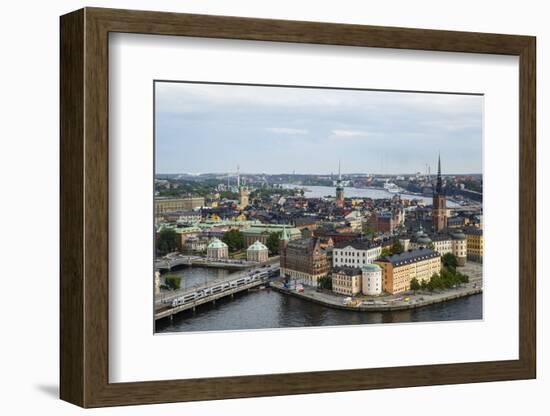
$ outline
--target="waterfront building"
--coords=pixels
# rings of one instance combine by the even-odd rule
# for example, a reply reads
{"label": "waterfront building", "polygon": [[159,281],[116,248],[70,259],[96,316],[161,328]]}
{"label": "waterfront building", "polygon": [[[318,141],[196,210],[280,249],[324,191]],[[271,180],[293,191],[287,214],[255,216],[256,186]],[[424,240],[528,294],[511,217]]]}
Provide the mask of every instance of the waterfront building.
{"label": "waterfront building", "polygon": [[442,231],[447,228],[447,213],[446,200],[444,192],[442,179],[441,172],[441,161],[439,156],[438,161],[438,171],[436,184],[435,189],[433,194],[432,215],[432,220],[433,228],[434,232],[438,232]]}
{"label": "waterfront building", "polygon": [[332,283],[332,291],[335,293],[348,296],[354,296],[361,293],[362,273],[361,269],[354,267],[338,267],[333,270],[331,279]]}
{"label": "waterfront building", "polygon": [[383,290],[391,294],[399,293],[410,290],[410,282],[414,277],[420,282],[424,280],[428,282],[434,273],[439,273],[441,269],[441,257],[439,253],[430,249],[425,248],[423,249],[413,250],[398,254],[383,257],[375,262],[381,267],[382,271]]}
{"label": "waterfront building", "polygon": [[155,218],[162,217],[166,213],[176,211],[180,211],[191,210],[205,206],[205,198],[196,196],[188,196],[186,197],[174,198],[170,198],[156,197],[154,201],[154,206]]}
{"label": "waterfront building", "polygon": [[267,246],[258,241],[248,247],[247,252],[247,260],[253,262],[258,262],[260,263],[268,261],[268,255],[269,255]]}
{"label": "waterfront building", "polygon": [[468,227],[463,231],[466,237],[467,243],[467,259],[476,262],[483,263],[483,233],[482,229],[474,227]]}
{"label": "waterfront building", "polygon": [[261,242],[262,244],[266,244],[268,238],[271,233],[282,233],[285,229],[290,240],[302,238],[300,230],[294,227],[290,227],[285,224],[267,224],[255,223],[244,229],[242,231],[246,247],[257,241]]}
{"label": "waterfront building", "polygon": [[380,257],[382,250],[381,244],[379,242],[375,242],[368,240],[356,240],[354,241],[345,241],[335,244],[332,250],[333,267],[361,267],[373,262]]}
{"label": "waterfront building", "polygon": [[328,275],[329,269],[327,254],[320,246],[320,241],[317,237],[292,240],[289,237],[285,229],[280,240],[280,266],[281,276],[294,279],[305,285],[316,286],[319,279]]}
{"label": "waterfront building", "polygon": [[339,160],[338,174],[338,178],[336,186],[336,206],[341,207],[345,206],[344,205],[344,187],[342,182],[340,161]]}
{"label": "waterfront building", "polygon": [[217,238],[213,238],[210,242],[207,247],[207,257],[213,259],[226,259],[229,257],[228,248],[227,244]]}
{"label": "waterfront building", "polygon": [[373,263],[374,264],[369,264],[361,268],[362,274],[362,293],[365,295],[375,296],[381,294],[383,285],[382,280],[382,271],[381,267],[377,264]]}

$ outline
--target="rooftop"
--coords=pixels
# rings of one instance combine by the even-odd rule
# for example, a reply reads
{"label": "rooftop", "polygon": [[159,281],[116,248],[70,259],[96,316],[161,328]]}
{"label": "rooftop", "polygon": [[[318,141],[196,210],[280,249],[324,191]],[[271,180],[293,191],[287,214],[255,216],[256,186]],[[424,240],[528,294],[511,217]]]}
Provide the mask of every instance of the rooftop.
{"label": "rooftop", "polygon": [[345,274],[349,276],[355,276],[362,273],[361,269],[359,268],[346,266],[343,266],[339,267],[335,267],[333,270],[334,273],[343,274]]}
{"label": "rooftop", "polygon": [[405,251],[401,254],[396,254],[389,256],[385,256],[378,260],[380,262],[388,262],[395,266],[399,266],[413,263],[424,260],[433,258],[440,257],[440,254],[433,250],[425,248],[421,249]]}
{"label": "rooftop", "polygon": [[375,263],[370,263],[372,264],[368,264],[362,267],[362,271],[367,272],[376,272],[381,270],[381,267]]}
{"label": "rooftop", "polygon": [[217,238],[213,238],[210,242],[207,247],[210,248],[223,248],[228,247],[227,244]]}
{"label": "rooftop", "polygon": [[359,240],[350,240],[342,241],[336,244],[335,244],[334,248],[338,249],[342,249],[350,246],[358,250],[367,250],[373,248],[378,247],[382,244],[380,242],[376,242],[369,240],[363,240],[357,239]]}
{"label": "rooftop", "polygon": [[265,245],[258,241],[257,241],[250,245],[247,250],[252,251],[263,251],[268,250],[268,249]]}

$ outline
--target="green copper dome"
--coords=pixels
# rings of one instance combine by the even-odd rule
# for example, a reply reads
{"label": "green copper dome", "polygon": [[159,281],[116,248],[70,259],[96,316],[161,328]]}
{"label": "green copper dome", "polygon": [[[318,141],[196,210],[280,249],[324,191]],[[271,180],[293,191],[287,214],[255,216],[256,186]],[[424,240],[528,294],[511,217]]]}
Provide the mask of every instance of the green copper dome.
{"label": "green copper dome", "polygon": [[252,251],[265,251],[269,249],[263,244],[259,241],[255,241],[251,246],[249,246],[247,250]]}
{"label": "green copper dome", "polygon": [[362,271],[367,272],[376,272],[381,271],[381,267],[377,264],[373,263],[369,264],[365,265],[367,266],[362,267]]}
{"label": "green copper dome", "polygon": [[213,238],[208,245],[208,248],[214,248],[218,249],[220,248],[224,248],[228,247],[227,244],[217,238]]}

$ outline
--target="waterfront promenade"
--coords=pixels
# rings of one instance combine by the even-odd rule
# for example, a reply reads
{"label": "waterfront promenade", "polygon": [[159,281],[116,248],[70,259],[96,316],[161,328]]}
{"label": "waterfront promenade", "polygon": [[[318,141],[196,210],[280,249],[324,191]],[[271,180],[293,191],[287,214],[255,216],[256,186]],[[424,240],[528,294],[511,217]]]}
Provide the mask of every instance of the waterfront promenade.
{"label": "waterfront promenade", "polygon": [[[297,292],[292,285],[289,289],[284,288],[282,282],[271,282],[271,287],[279,292],[305,300],[321,304],[333,308],[344,310],[371,312],[395,311],[418,308],[463,297],[482,293],[483,289],[482,272],[482,264],[471,262],[467,262],[466,266],[459,268],[459,271],[468,275],[470,279],[469,283],[453,289],[442,290],[430,292],[426,291],[407,292],[393,295],[379,296],[368,296],[358,295],[352,299],[358,303],[355,305],[343,303],[346,296],[341,295],[337,295],[329,291],[319,291],[313,287],[304,286],[304,292]],[[364,301],[369,302],[369,304],[363,304]]]}

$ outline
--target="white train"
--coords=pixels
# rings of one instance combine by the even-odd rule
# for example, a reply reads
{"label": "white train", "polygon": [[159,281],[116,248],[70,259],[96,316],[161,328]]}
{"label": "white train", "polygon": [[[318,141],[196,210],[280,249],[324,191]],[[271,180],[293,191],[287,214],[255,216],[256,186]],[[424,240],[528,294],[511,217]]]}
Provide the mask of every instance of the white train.
{"label": "white train", "polygon": [[195,291],[176,298],[172,300],[171,305],[173,307],[180,306],[200,299],[204,297],[230,290],[259,280],[263,280],[269,277],[271,273],[267,270],[262,271],[256,271],[246,276],[241,277],[237,279],[221,283],[215,286]]}

